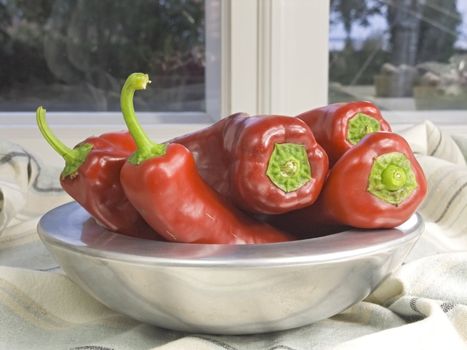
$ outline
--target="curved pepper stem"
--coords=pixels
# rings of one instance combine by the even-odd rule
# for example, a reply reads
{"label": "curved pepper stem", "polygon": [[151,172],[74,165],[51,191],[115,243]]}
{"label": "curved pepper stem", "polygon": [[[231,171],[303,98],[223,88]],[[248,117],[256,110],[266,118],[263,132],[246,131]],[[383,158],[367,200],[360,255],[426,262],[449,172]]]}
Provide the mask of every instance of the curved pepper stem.
{"label": "curved pepper stem", "polygon": [[147,84],[151,83],[147,74],[139,73],[132,73],[127,79],[122,89],[120,103],[125,122],[131,135],[135,141],[138,150],[129,157],[128,161],[133,164],[139,164],[148,159],[164,155],[166,151],[166,145],[152,142],[143,129],[137,119],[135,113],[133,100],[134,94],[136,90],[146,90]]}
{"label": "curved pepper stem", "polygon": [[284,143],[282,144],[275,144],[274,149],[269,160],[266,174],[273,183],[276,186],[285,192],[291,192],[298,189],[311,180],[311,167],[309,163],[307,153],[305,148],[303,145],[291,143]]}
{"label": "curved pepper stem", "polygon": [[69,176],[73,177],[77,174],[78,169],[85,161],[93,146],[90,144],[82,144],[72,149],[61,142],[52,132],[46,122],[46,110],[41,106],[36,109],[36,122],[41,133],[52,148],[65,159],[65,167],[61,175],[62,178]]}
{"label": "curved pepper stem", "polygon": [[370,172],[369,179],[368,191],[378,198],[390,204],[399,205],[412,194],[412,193],[418,186],[416,178],[409,159],[403,153],[397,152],[390,152],[376,157],[374,161]]}

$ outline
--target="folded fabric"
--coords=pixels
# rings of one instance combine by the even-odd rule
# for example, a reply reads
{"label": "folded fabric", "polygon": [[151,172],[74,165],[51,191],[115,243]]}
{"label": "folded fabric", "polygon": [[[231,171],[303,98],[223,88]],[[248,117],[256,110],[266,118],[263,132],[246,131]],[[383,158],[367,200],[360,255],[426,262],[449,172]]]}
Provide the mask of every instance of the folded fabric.
{"label": "folded fabric", "polygon": [[429,194],[419,210],[426,222],[426,230],[400,269],[386,280],[367,298],[334,317],[299,328],[281,332],[244,336],[216,336],[205,334],[186,334],[143,324],[106,308],[79,288],[64,274],[39,240],[36,230],[37,220],[45,211],[71,199],[60,189],[58,181],[59,170],[46,167],[35,157],[17,145],[0,141],[0,349],[86,349],[90,350],[159,349],[239,349],[291,350],[314,349],[467,349],[467,175],[467,138],[459,135],[448,135],[429,121],[400,132],[411,144],[428,178]]}
{"label": "folded fabric", "polygon": [[421,241],[417,245],[407,260],[439,252],[460,251],[465,251],[467,247],[467,171],[466,161],[467,148],[461,146],[463,141],[467,146],[467,137],[461,136],[452,136],[442,131],[428,120],[424,123],[417,125],[401,132],[418,155],[418,159],[425,173],[428,183],[428,195],[418,210],[424,218],[426,223],[426,230]]}
{"label": "folded fabric", "polygon": [[29,267],[33,269],[43,269],[56,268],[57,265],[40,242],[37,235],[36,228],[37,222],[41,215],[53,208],[72,199],[61,188],[59,181],[60,169],[45,166],[42,161],[18,145],[5,140],[0,142],[0,265]]}
{"label": "folded fabric", "polygon": [[38,159],[18,145],[7,141],[0,141],[0,235],[7,226],[33,218],[37,217],[65,200],[70,200],[70,197],[65,194],[62,189],[59,182],[59,169],[45,167]]}

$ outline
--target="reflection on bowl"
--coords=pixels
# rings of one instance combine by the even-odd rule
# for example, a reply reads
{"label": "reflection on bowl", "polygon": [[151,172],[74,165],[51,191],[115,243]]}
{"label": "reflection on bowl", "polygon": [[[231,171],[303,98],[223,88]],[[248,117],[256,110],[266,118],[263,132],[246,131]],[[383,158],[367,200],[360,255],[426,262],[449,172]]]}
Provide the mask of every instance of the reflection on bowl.
{"label": "reflection on bowl", "polygon": [[99,227],[77,203],[72,202],[51,210],[40,219],[38,230],[41,239],[70,278],[85,290],[108,307],[138,320],[174,330],[222,334],[248,334],[290,329],[333,316],[365,298],[382,280],[399,267],[423,230],[423,222],[418,214],[413,215],[407,222],[395,229],[364,231],[352,230],[322,237],[291,242],[251,245],[186,244],[145,240],[116,234]]}

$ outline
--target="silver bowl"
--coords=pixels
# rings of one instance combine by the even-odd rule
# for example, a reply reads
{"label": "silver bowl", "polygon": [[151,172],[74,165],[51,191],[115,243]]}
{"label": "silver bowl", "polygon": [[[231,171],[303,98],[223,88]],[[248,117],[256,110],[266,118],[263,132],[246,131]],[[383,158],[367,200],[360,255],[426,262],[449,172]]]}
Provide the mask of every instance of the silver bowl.
{"label": "silver bowl", "polygon": [[38,230],[41,239],[70,278],[95,298],[112,309],[144,322],[173,330],[219,334],[249,334],[283,330],[298,327],[333,316],[365,298],[385,278],[400,266],[423,230],[423,222],[419,214],[415,214],[404,224],[394,229],[367,231],[352,230],[317,238],[281,243],[250,245],[230,245],[188,244],[151,241],[115,234],[102,229],[77,203],[72,202],[51,210],[40,219]]}

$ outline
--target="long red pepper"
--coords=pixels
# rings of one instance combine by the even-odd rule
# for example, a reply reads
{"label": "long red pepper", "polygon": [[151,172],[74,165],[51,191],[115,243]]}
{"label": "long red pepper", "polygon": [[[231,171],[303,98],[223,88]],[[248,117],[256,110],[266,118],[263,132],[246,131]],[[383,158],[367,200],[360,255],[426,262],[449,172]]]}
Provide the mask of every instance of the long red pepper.
{"label": "long red pepper", "polygon": [[46,110],[39,106],[36,112],[37,124],[43,136],[53,149],[65,159],[65,167],[60,177],[61,187],[97,220],[100,224],[109,230],[127,235],[151,239],[161,239],[158,235],[147,225],[141,216],[127,199],[120,184],[120,171],[128,156],[136,150],[136,146],[133,140],[127,132],[114,132],[88,138],[71,149],[60,141],[52,132],[46,122]]}
{"label": "long red pepper", "polygon": [[137,145],[137,151],[130,156],[121,171],[121,182],[126,194],[135,207],[152,227],[168,240],[178,242],[212,243],[233,244],[278,242],[289,240],[289,236],[263,223],[254,220],[229,205],[213,190],[199,176],[192,153],[184,146],[176,143],[158,144],[151,141],[138,123],[134,112],[133,99],[135,90],[145,89],[149,81],[148,74],[132,73],[124,84],[121,95],[121,107],[127,126]]}
{"label": "long red pepper", "polygon": [[315,201],[322,187],[328,171],[328,157],[322,148],[316,141],[311,131],[304,122],[296,118],[275,115],[267,116],[250,116],[244,113],[237,113],[221,120],[206,128],[174,139],[170,142],[181,143],[193,152],[199,173],[210,186],[237,206],[249,212],[267,214],[276,214],[283,213],[310,205]]}
{"label": "long red pepper", "polygon": [[287,228],[293,233],[303,236],[331,232],[346,226],[370,229],[395,227],[406,221],[416,210],[426,195],[427,189],[427,183],[422,169],[405,139],[399,135],[389,132],[377,132],[365,136],[360,142],[341,157],[332,169],[318,200],[314,205],[297,211],[270,218],[272,223],[279,227]]}
{"label": "long red pepper", "polygon": [[308,111],[297,116],[297,117],[305,122],[312,130],[317,141],[324,149],[328,155],[331,168],[337,160],[347,151],[358,143],[363,137],[369,133],[379,131],[391,131],[390,125],[383,117],[378,107],[368,101],[354,101],[352,102],[331,104],[326,106]]}

